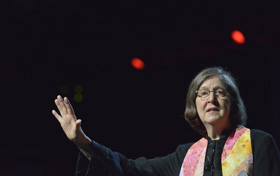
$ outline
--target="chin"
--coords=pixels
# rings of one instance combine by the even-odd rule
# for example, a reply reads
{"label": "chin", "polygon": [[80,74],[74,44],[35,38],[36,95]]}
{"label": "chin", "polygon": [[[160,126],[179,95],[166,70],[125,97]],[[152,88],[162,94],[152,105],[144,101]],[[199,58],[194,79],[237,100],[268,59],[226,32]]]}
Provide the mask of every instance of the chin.
{"label": "chin", "polygon": [[222,118],[221,116],[209,116],[211,117],[207,117],[205,120],[205,123],[210,124],[214,124],[220,121]]}

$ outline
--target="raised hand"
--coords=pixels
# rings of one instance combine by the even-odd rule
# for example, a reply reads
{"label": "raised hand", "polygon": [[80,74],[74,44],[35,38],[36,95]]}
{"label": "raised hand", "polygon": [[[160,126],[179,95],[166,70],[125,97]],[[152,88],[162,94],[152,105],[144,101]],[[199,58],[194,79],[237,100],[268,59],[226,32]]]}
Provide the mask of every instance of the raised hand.
{"label": "raised hand", "polygon": [[58,109],[60,114],[59,114],[54,110],[52,110],[52,113],[56,118],[59,122],[64,132],[70,141],[74,142],[77,146],[84,154],[89,160],[91,159],[91,155],[90,153],[91,149],[90,145],[91,143],[91,139],[85,135],[81,127],[81,119],[77,119],[75,115],[74,110],[66,96],[63,101],[62,97],[59,94],[55,100],[55,103]]}
{"label": "raised hand", "polygon": [[65,96],[64,101],[60,95],[59,95],[55,101],[55,103],[59,111],[60,115],[54,110],[52,110],[52,113],[56,118],[59,122],[64,132],[68,138],[70,140],[74,142],[77,140],[77,135],[80,133],[81,129],[80,124],[81,126],[81,120],[76,118],[73,108],[70,103],[68,99]]}
{"label": "raised hand", "polygon": [[81,119],[77,119],[75,115],[74,110],[66,96],[63,101],[62,97],[59,94],[55,100],[55,103],[60,113],[59,115],[55,110],[52,110],[52,113],[56,118],[59,122],[64,132],[70,141],[74,142],[79,148],[83,148],[91,143],[91,141],[84,133],[81,127]]}

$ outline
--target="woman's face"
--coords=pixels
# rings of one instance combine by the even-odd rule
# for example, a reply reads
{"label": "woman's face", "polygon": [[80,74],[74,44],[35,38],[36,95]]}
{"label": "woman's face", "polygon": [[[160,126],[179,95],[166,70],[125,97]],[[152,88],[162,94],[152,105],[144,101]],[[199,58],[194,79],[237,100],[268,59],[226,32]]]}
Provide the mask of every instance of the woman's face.
{"label": "woman's face", "polygon": [[[221,97],[220,95],[219,99],[214,93],[215,92],[210,92],[209,97],[204,100],[203,101],[201,97],[197,96],[195,101],[198,114],[201,120],[205,126],[210,125],[218,124],[225,125],[229,125],[229,118],[231,103],[231,101],[228,94],[224,97]],[[224,90],[224,86],[220,80],[219,76],[212,76],[204,81],[201,85],[198,90],[223,91]]]}

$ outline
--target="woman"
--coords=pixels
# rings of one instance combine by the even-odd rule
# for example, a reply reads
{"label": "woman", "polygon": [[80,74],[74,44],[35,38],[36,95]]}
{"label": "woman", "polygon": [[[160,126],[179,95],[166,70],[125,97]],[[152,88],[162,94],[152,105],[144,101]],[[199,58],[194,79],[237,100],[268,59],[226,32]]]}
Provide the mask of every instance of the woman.
{"label": "woman", "polygon": [[137,176],[182,176],[203,175],[208,176],[233,175],[280,176],[280,158],[278,149],[272,136],[265,132],[258,130],[251,130],[245,127],[246,121],[246,111],[242,100],[240,97],[238,88],[234,79],[229,73],[220,68],[215,67],[204,69],[194,78],[189,87],[186,104],[185,118],[190,124],[195,129],[203,136],[200,140],[194,143],[190,143],[179,145],[175,152],[164,157],[159,157],[152,159],[146,159],[144,156],[134,160],[128,159],[120,153],[111,151],[110,149],[95,142],[85,135],[81,127],[81,120],[76,118],[72,107],[68,99],[58,96],[55,102],[60,114],[53,110],[52,112],[59,122],[68,138],[77,145],[80,150],[76,171],[77,176],[93,175],[101,176],[114,175]]}

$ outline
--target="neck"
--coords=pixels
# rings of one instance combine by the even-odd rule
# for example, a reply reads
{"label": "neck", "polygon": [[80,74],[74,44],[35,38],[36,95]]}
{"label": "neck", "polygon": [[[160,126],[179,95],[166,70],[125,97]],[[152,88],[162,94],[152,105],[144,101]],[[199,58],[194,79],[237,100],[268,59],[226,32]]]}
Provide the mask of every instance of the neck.
{"label": "neck", "polygon": [[208,136],[213,140],[219,140],[221,135],[223,132],[223,131],[227,130],[231,128],[231,126],[229,122],[226,122],[222,124],[221,123],[209,124],[205,124],[205,125],[207,132]]}

